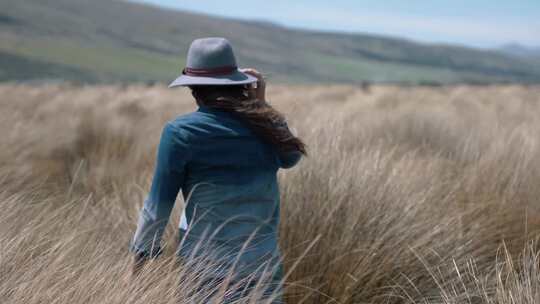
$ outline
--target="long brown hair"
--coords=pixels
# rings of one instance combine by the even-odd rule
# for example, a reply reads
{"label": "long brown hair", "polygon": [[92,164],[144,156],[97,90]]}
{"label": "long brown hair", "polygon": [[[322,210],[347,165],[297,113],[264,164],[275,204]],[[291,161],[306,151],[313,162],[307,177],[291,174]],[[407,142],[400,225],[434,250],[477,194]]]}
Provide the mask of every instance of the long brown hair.
{"label": "long brown hair", "polygon": [[250,92],[247,85],[194,85],[189,87],[198,105],[223,110],[229,112],[238,117],[243,121],[259,136],[282,152],[298,151],[307,156],[306,145],[299,138],[293,135],[287,126],[284,116],[265,101],[256,99]]}

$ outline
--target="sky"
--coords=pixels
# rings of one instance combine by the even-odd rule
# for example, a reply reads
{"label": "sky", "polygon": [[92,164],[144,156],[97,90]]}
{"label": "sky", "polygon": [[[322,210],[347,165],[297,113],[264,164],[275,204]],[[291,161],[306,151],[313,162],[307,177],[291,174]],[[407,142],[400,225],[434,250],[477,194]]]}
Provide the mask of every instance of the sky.
{"label": "sky", "polygon": [[316,30],[354,32],[376,34],[406,38],[423,42],[457,44],[483,48],[495,48],[508,43],[516,43],[531,47],[540,47],[540,0],[389,0],[385,1],[363,0],[288,0],[273,0],[269,1],[255,0],[229,0],[225,1],[195,0],[135,0],[161,6],[214,15],[244,19],[268,21],[291,27]]}

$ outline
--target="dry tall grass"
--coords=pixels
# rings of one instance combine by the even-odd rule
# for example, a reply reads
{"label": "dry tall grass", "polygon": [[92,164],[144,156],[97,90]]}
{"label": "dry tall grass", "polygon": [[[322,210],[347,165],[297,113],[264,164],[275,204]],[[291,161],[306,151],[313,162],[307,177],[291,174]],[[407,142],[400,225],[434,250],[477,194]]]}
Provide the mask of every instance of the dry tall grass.
{"label": "dry tall grass", "polygon": [[[305,87],[269,86],[269,101],[289,116],[290,123],[309,144],[310,155],[294,169],[280,172],[282,201],[281,242],[286,272],[290,271],[285,287],[288,303],[540,303],[540,247],[536,240],[540,230],[540,88],[519,86],[416,88],[374,87],[368,91],[349,86]],[[147,267],[139,280],[127,284],[122,279],[128,268],[127,244],[135,228],[137,214],[149,186],[158,136],[164,121],[196,108],[187,90],[171,90],[161,87],[74,87],[67,85],[41,86],[5,85],[0,87],[1,128],[0,173],[0,303],[166,303],[200,301],[201,294],[190,295],[209,265],[193,261],[196,272],[175,265],[172,255],[181,204],[179,200],[165,238],[168,250],[164,256]]]}

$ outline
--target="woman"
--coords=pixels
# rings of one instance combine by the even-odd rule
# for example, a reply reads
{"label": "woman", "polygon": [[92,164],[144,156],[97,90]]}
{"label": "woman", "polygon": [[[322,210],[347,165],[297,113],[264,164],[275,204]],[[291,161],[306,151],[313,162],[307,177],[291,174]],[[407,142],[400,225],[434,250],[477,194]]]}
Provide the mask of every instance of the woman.
{"label": "woman", "polygon": [[[279,296],[274,303],[281,303],[279,282],[283,274],[277,237],[279,220],[279,192],[277,180],[277,169],[293,167],[306,152],[304,143],[291,133],[284,118],[265,101],[265,81],[259,72],[253,69],[238,69],[230,43],[224,38],[212,37],[193,40],[189,49],[185,68],[177,79],[169,87],[188,86],[198,106],[197,111],[179,116],[166,124],[162,131],[151,189],[140,212],[138,226],[130,245],[130,251],[135,253],[134,272],[138,271],[146,260],[158,256],[161,251],[160,241],[178,193],[181,190],[186,203],[179,230],[181,241],[176,254],[184,258],[192,258],[200,252],[213,253],[225,267],[216,267],[215,277],[221,281],[233,270],[237,281],[262,271],[261,263],[267,263],[273,274]],[[231,300],[240,295],[235,293]]]}

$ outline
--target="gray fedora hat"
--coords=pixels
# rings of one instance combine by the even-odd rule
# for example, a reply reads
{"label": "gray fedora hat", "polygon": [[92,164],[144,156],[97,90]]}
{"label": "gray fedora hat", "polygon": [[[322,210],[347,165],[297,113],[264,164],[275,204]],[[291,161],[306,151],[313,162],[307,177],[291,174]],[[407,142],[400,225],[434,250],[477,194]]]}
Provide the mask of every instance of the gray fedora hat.
{"label": "gray fedora hat", "polygon": [[251,75],[241,72],[238,68],[231,44],[227,39],[220,37],[209,37],[196,39],[192,42],[188,51],[186,63],[186,67],[182,70],[182,74],[171,83],[169,87],[196,85],[227,85],[244,84],[256,82],[257,78]]}

